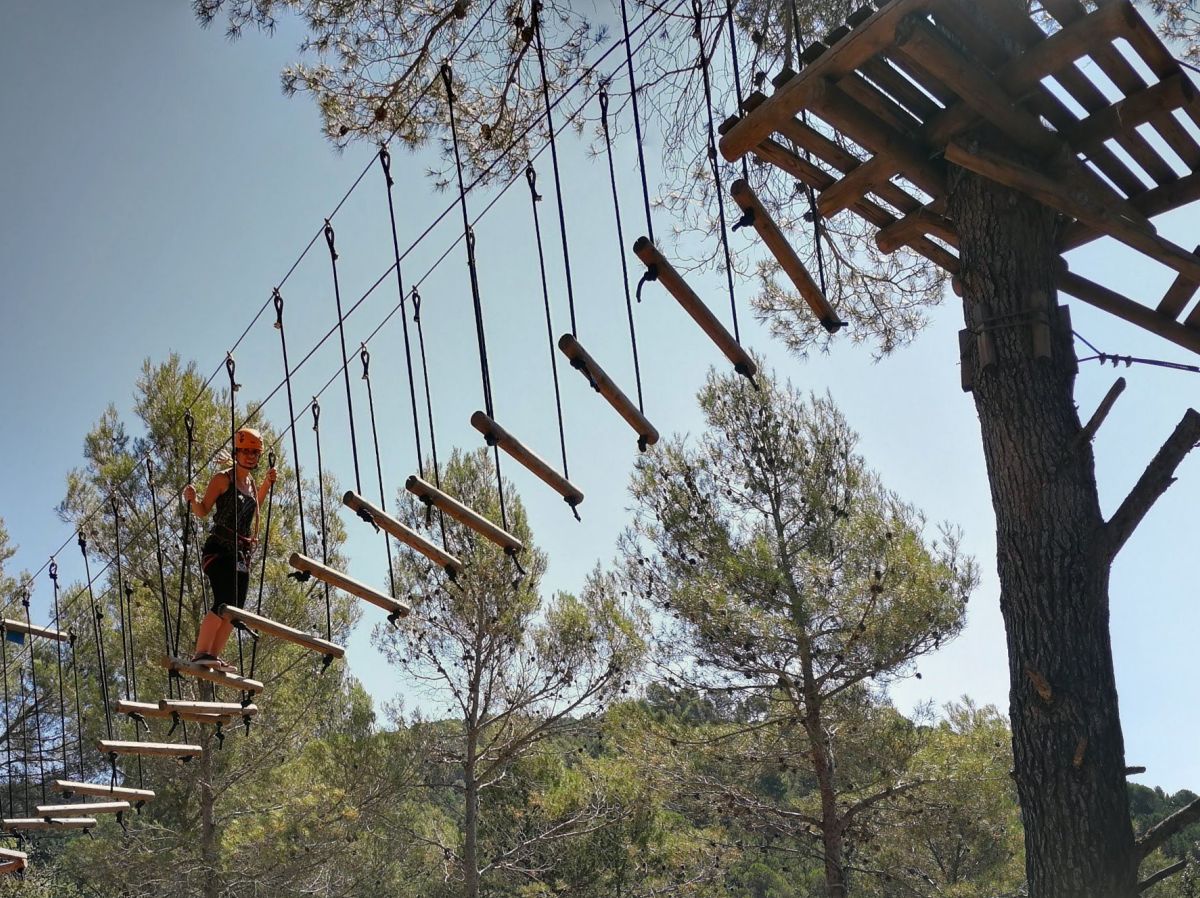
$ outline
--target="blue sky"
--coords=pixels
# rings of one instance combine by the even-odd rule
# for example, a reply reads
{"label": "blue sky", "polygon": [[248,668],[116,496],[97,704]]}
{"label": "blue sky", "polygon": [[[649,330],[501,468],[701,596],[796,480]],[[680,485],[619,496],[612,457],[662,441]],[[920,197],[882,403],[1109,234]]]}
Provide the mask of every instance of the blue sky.
{"label": "blue sky", "polygon": [[[0,7],[0,81],[3,313],[0,329],[0,417],[5,423],[0,512],[20,550],[13,567],[36,570],[71,535],[54,514],[68,470],[80,463],[83,436],[110,400],[127,413],[141,362],[177,351],[211,373],[371,157],[370,146],[336,153],[319,135],[317,110],[308,98],[283,98],[278,73],[293,57],[301,35],[286,23],[272,39],[252,33],[234,44],[198,26],[184,2],[53,3],[11,0]],[[740,291],[744,341],[804,389],[830,390],[862,437],[861,449],[889,486],[939,520],[960,524],[984,574],[962,637],[920,665],[921,675],[894,692],[900,708],[960,696],[1008,706],[1004,637],[997,605],[991,508],[972,399],[958,388],[957,337],[962,312],[951,296],[913,346],[880,363],[844,342],[827,355],[798,363],[751,321],[746,287]],[[1121,554],[1112,573],[1112,630],[1129,763],[1149,766],[1141,781],[1171,789],[1200,786],[1200,758],[1187,749],[1200,735],[1192,688],[1193,637],[1200,624],[1193,565],[1200,466],[1194,457]],[[476,230],[498,420],[548,458],[556,458],[557,435],[528,195],[523,182],[501,199]],[[507,465],[531,512],[535,534],[551,556],[551,586],[574,589],[597,560],[608,560],[627,515],[627,475],[636,450],[630,432],[569,369],[562,377],[572,479],[587,493],[581,524],[526,472]],[[604,164],[567,139],[561,147],[581,340],[632,390],[619,266]],[[459,248],[422,283],[440,447],[480,445],[467,420],[481,402],[467,274]],[[1122,371],[1130,385],[1096,440],[1102,507],[1111,514],[1200,389],[1198,375],[1139,367]],[[692,397],[718,355],[661,289],[651,284],[637,312],[648,414],[663,433],[694,431],[700,425]],[[392,262],[382,175],[373,170],[335,218],[344,307],[358,299]],[[384,475],[391,494],[414,469],[399,323],[394,319],[370,343]],[[320,240],[285,286],[289,351],[295,363],[336,320],[327,255]],[[1113,246],[1099,244],[1071,257],[1073,269],[1148,303],[1157,302],[1172,275]],[[1075,327],[1102,350],[1195,363],[1184,351],[1072,301]],[[428,188],[421,157],[395,154],[402,247],[408,244],[451,200]],[[270,315],[253,327],[236,354],[245,396],[265,396],[283,375]],[[415,699],[368,644],[374,610],[367,608],[347,662],[378,699]],[[322,396],[325,463],[346,487],[354,485],[341,381]],[[548,158],[538,163],[557,332],[567,323]],[[383,547],[350,518],[352,575],[369,582],[385,583]],[[347,320],[347,344],[354,349],[398,301],[388,281]],[[333,339],[295,377],[297,403],[307,400],[335,374],[341,355]],[[627,244],[637,236],[642,218],[631,142],[618,148]],[[408,283],[423,275],[456,236],[453,215],[404,264]],[[351,367],[365,492],[376,495],[364,396],[356,363]],[[1076,397],[1088,416],[1117,374],[1092,362],[1081,369]],[[1159,223],[1161,233],[1192,246],[1195,216],[1179,213]],[[719,277],[698,281],[721,315],[727,314]],[[66,580],[81,576],[73,544],[59,560]],[[313,465],[310,430],[301,431],[301,463]],[[287,416],[282,393],[265,411],[277,423]],[[735,252],[757,253],[751,237],[738,232]],[[645,151],[653,166],[662,148],[651,135]],[[470,199],[476,213],[495,194]]]}

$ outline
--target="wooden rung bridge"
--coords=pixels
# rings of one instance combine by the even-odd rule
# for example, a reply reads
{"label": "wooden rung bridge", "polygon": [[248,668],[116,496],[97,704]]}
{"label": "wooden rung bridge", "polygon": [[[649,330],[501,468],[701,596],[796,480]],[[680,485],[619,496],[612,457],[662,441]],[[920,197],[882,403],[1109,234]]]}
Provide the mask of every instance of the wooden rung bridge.
{"label": "wooden rung bridge", "polygon": [[885,254],[906,246],[953,275],[959,270],[957,229],[947,210],[947,172],[952,164],[1029,195],[1063,216],[1058,248],[1063,253],[1106,235],[1174,270],[1177,280],[1162,298],[1140,303],[1061,267],[1058,289],[1200,353],[1200,303],[1193,303],[1200,280],[1200,256],[1158,234],[1152,218],[1200,199],[1200,98],[1191,80],[1129,0],[1104,0],[1090,13],[1079,0],[1045,0],[1041,5],[1053,23],[1048,30],[1013,3],[968,3],[963,0],[886,0],[856,11],[846,25],[804,51],[801,71],[780,73],[771,96],[756,92],[745,99],[741,113],[721,125],[720,151],[731,163],[749,154],[784,171],[816,192],[821,215],[850,211],[877,228],[876,243]]}

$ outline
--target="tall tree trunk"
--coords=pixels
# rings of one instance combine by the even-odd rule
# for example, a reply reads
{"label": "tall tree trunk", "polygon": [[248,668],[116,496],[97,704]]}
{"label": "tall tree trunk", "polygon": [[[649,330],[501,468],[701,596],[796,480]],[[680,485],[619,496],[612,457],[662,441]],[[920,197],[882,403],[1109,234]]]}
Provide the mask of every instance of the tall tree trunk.
{"label": "tall tree trunk", "polygon": [[464,868],[464,898],[478,898],[479,890],[478,839],[478,814],[479,806],[477,758],[477,734],[473,728],[468,734],[467,759],[464,765],[465,781],[464,848],[463,856]]}
{"label": "tall tree trunk", "polygon": [[201,745],[199,788],[200,786],[201,855],[203,870],[203,898],[219,898],[221,891],[215,810],[215,792],[212,782],[214,772],[212,760],[212,735],[201,729],[199,741]]}
{"label": "tall tree trunk", "polygon": [[[1070,330],[1058,317],[1056,287],[1055,215],[1027,197],[952,166],[948,207],[960,235],[960,279],[967,327],[975,333],[964,363],[971,368],[995,515],[1001,607],[1006,629],[1010,672],[1010,704],[1016,781],[1024,824],[1030,898],[1132,898],[1136,895],[1137,865],[1126,792],[1124,751],[1109,634],[1109,569],[1090,442],[1079,439],[1081,427],[1072,396],[1076,365]],[[1034,358],[1032,332],[1037,315],[1050,322],[1052,358]],[[981,339],[994,346],[995,362],[982,368],[979,349]],[[985,133],[980,140],[1001,139]]]}

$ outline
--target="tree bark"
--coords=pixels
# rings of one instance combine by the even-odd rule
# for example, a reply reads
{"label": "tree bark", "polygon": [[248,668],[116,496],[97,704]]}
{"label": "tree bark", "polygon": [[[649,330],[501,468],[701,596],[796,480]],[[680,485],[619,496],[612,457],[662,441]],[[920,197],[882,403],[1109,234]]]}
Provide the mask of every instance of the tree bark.
{"label": "tree bark", "polygon": [[[1127,802],[1124,752],[1109,633],[1109,562],[1090,443],[1083,438],[1073,395],[1076,366],[1070,330],[1058,314],[1055,276],[1059,261],[1055,240],[1056,216],[1030,198],[951,166],[948,209],[959,230],[961,262],[959,277],[967,326],[975,335],[963,364],[970,365],[995,514],[1000,601],[1007,637],[1015,776],[1025,829],[1026,863],[1031,898],[1131,898],[1137,894],[1137,858]],[[1034,358],[1033,325],[1049,321],[1052,358]],[[994,362],[981,366],[979,341],[990,341]],[[1003,139],[987,132],[980,140]]]}

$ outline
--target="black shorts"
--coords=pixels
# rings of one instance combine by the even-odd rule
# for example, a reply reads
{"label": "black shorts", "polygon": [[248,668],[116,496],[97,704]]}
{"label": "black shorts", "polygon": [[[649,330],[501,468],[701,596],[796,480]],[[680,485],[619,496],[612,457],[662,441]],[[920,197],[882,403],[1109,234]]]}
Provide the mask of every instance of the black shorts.
{"label": "black shorts", "polygon": [[213,553],[202,556],[202,567],[210,583],[212,595],[212,609],[215,614],[220,605],[231,605],[240,608],[244,607],[248,591],[249,581],[249,571],[238,570],[234,555],[227,553]]}

